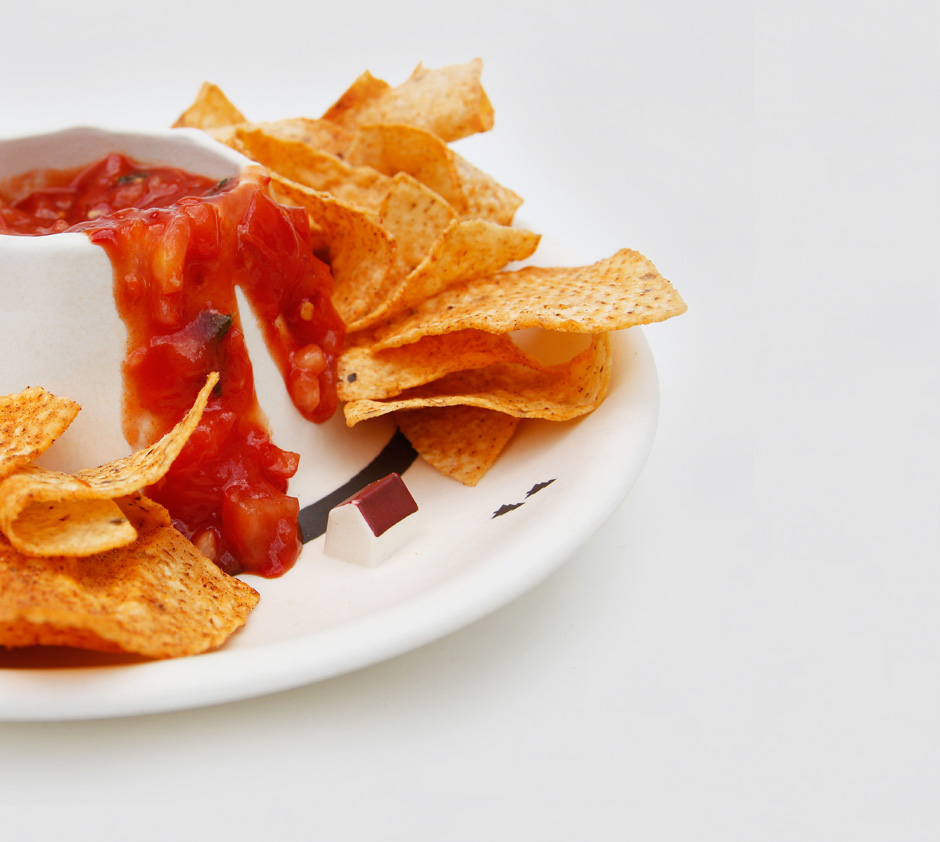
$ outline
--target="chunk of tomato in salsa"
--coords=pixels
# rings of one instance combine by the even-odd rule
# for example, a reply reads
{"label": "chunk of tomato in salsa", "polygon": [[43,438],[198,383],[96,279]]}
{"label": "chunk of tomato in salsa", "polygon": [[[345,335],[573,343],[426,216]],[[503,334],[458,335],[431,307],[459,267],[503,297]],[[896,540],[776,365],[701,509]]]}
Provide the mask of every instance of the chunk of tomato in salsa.
{"label": "chunk of tomato in salsa", "polygon": [[267,193],[267,179],[258,169],[224,184],[169,168],[144,168],[122,155],[110,155],[63,183],[47,186],[1,209],[0,233],[41,234],[66,230],[83,231],[109,254],[114,272],[115,302],[129,334],[124,368],[125,432],[132,447],[146,446],[170,429],[189,408],[210,372],[219,371],[220,379],[200,423],[168,473],[147,492],[168,508],[178,528],[226,572],[278,576],[293,566],[301,548],[298,526],[299,502],[286,492],[300,457],[273,444],[257,401],[234,289],[243,288],[295,405],[312,422],[328,420],[336,409],[336,362],[343,346],[346,328],[331,302],[333,283],[329,267],[314,256],[305,212],[279,204]]}

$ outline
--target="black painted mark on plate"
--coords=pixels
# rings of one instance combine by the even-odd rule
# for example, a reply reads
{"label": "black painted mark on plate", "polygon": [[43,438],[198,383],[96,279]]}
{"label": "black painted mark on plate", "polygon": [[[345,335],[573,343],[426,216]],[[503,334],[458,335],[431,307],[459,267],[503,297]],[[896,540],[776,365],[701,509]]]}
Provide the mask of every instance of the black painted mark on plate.
{"label": "black painted mark on plate", "polygon": [[527,493],[526,496],[527,499],[534,494],[542,490],[553,483],[556,479],[554,478],[547,481],[535,484]]}
{"label": "black painted mark on plate", "polygon": [[[491,519],[497,517],[501,516],[520,507],[524,504],[525,500],[511,504],[503,504],[498,510],[494,512]],[[553,483],[555,478],[535,484],[526,494],[527,499]]]}
{"label": "black painted mark on plate", "polygon": [[347,482],[319,500],[301,509],[299,516],[299,523],[302,540],[305,544],[325,533],[330,510],[371,483],[393,473],[403,474],[417,458],[417,454],[409,441],[400,431],[396,432],[378,455],[370,463]]}
{"label": "black painted mark on plate", "polygon": [[505,504],[501,506],[498,510],[494,512],[492,516],[493,518],[498,517],[516,509],[523,505],[521,501],[520,503],[510,504]]}

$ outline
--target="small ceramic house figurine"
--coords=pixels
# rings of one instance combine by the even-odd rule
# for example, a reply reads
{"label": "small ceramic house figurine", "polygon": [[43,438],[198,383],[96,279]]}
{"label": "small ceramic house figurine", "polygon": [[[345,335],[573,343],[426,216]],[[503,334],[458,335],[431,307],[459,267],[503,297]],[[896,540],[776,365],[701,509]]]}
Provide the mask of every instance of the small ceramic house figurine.
{"label": "small ceramic house figurine", "polygon": [[364,566],[377,566],[406,544],[413,537],[416,520],[413,516],[418,511],[418,506],[399,474],[393,473],[370,484],[332,509],[329,514],[324,546],[324,550],[328,555]]}

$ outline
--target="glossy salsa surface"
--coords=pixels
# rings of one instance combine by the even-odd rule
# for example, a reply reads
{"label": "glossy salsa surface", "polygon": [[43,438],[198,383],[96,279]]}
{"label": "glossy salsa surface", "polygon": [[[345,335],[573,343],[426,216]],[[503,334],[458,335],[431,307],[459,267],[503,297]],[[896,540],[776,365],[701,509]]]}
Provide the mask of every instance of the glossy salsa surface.
{"label": "glossy salsa surface", "polygon": [[287,493],[289,480],[298,468],[298,456],[273,444],[257,401],[234,290],[240,286],[250,303],[295,406],[311,422],[324,422],[336,409],[335,363],[342,349],[345,327],[330,301],[333,280],[327,265],[314,256],[305,211],[277,203],[267,192],[267,179],[257,170],[221,183],[168,167],[144,167],[117,153],[78,171],[50,175],[46,183],[13,201],[0,202],[0,233],[26,235],[81,231],[107,251],[113,267],[115,303],[129,335],[124,368],[124,430],[131,447],[144,447],[169,430],[189,408],[210,371],[219,371],[220,381],[199,426],[165,478],[147,492],[168,508],[180,530],[225,571],[277,577],[293,566],[301,547],[297,523],[300,503]]}

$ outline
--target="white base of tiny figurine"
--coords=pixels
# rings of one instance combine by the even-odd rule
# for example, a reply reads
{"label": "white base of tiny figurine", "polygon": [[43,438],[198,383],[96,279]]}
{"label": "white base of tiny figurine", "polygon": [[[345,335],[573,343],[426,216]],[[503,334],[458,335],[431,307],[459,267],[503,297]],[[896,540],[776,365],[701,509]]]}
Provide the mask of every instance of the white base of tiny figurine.
{"label": "white base of tiny figurine", "polygon": [[404,518],[389,528],[379,536],[374,535],[355,505],[340,505],[330,511],[324,544],[324,552],[330,556],[365,567],[374,567],[384,562],[404,546],[414,537],[417,520],[416,513]]}

